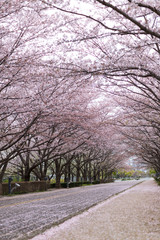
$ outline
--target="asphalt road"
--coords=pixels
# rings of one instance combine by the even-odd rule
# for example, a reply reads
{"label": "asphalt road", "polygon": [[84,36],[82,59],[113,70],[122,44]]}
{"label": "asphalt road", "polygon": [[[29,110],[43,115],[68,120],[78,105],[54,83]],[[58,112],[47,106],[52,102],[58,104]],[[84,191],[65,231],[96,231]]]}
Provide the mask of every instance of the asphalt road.
{"label": "asphalt road", "polygon": [[111,196],[118,193],[123,191],[142,181],[132,180],[134,181],[129,181],[119,182],[104,184],[68,189],[54,190],[45,192],[28,194],[19,195],[11,197],[4,197],[0,198],[0,240],[25,240],[31,238],[39,233],[44,231],[52,226],[64,221],[69,218],[83,211],[96,204],[105,200]]}

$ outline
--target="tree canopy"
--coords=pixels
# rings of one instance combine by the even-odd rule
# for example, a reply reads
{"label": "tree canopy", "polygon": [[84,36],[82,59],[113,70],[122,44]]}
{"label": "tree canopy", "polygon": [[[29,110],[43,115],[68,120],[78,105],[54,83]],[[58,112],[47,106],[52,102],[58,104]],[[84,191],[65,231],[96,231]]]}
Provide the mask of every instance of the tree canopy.
{"label": "tree canopy", "polygon": [[84,154],[92,159],[92,163],[101,162],[109,169],[114,169],[121,162],[131,156],[136,155],[142,163],[154,168],[158,173],[160,169],[160,129],[159,124],[160,98],[159,89],[160,73],[159,62],[160,50],[159,46],[160,4],[158,0],[120,0],[105,1],[97,0],[75,0],[51,1],[47,0],[33,1],[15,1],[10,2],[3,0],[0,6],[1,29],[0,40],[0,72],[1,76],[0,95],[0,136],[1,140],[0,147],[0,181],[1,181],[9,165],[16,166],[28,180],[31,172],[37,173],[40,166],[47,164],[47,168],[53,166],[58,168],[58,164],[65,166],[72,160],[76,161],[80,157],[83,166]]}

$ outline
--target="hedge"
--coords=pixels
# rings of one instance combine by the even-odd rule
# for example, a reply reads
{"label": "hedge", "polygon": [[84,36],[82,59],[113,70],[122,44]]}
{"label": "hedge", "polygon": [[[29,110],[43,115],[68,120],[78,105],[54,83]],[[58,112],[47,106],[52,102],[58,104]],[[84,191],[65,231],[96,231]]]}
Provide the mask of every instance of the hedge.
{"label": "hedge", "polygon": [[[85,181],[83,182],[70,182],[69,184],[69,188],[78,187],[84,185],[82,184],[89,185],[92,183],[89,181]],[[68,185],[67,182],[63,182],[65,183],[61,183],[61,188],[67,188]],[[52,188],[55,188],[56,187],[56,183],[54,183],[50,184],[51,189]],[[100,184],[100,181],[93,181],[92,184]]]}

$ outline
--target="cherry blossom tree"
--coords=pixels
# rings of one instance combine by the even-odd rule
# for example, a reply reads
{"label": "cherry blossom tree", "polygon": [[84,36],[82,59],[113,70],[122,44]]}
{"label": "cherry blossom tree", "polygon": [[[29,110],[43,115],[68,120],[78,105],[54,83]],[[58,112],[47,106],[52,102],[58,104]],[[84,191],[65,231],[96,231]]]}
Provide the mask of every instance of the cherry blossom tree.
{"label": "cherry blossom tree", "polygon": [[[49,70],[46,71],[45,65],[46,65],[42,59],[48,52],[52,53],[55,46],[52,39],[53,47],[49,49],[47,45],[43,41],[46,37],[46,30],[48,26],[48,33],[52,27],[52,31],[56,31],[57,26],[48,23],[49,19],[45,19],[45,14],[40,15],[38,6],[38,2],[33,4],[29,1],[13,1],[10,3],[7,1],[3,1],[0,5],[1,17],[1,42],[0,65],[1,69],[0,104],[1,108],[0,117],[1,134],[0,157],[0,180],[2,178],[8,163],[12,159],[14,159],[19,151],[24,147],[26,139],[26,135],[32,137],[39,131],[36,124],[38,119],[46,117],[46,112],[44,115],[43,108],[47,109],[42,98],[40,91],[44,92],[43,87],[45,83],[43,79],[47,82],[50,78],[54,78],[54,73],[52,77],[49,77]],[[54,92],[58,83],[55,81],[51,90]]]}
{"label": "cherry blossom tree", "polygon": [[[124,0],[103,1],[99,0],[93,1],[85,1],[80,1],[63,1],[56,1],[54,4],[50,1],[42,1],[49,8],[58,10],[64,14],[66,18],[72,20],[72,25],[69,25],[66,38],[61,41],[62,48],[66,47],[70,51],[76,52],[75,56],[72,55],[72,59],[68,57],[64,63],[65,68],[70,71],[72,67],[75,74],[81,74],[81,76],[88,76],[93,82],[93,79],[98,88],[114,97],[117,106],[114,113],[120,116],[121,122],[120,126],[123,126],[123,134],[127,135],[134,142],[139,139],[137,144],[136,151],[142,154],[146,148],[141,142],[150,140],[148,147],[154,151],[155,145],[153,147],[153,142],[159,143],[159,85],[160,76],[159,69],[159,40],[160,36],[159,29],[159,1],[144,1],[135,0],[130,1]],[[142,157],[146,162],[149,161],[147,150]],[[116,124],[119,124],[116,117]],[[61,30],[65,33],[65,28]],[[133,128],[135,133],[133,138]],[[140,152],[139,146],[142,147]],[[125,121],[125,118],[130,120]]]}
{"label": "cherry blossom tree", "polygon": [[[0,6],[2,24],[1,25],[0,65],[1,69],[0,104],[1,108],[0,113],[1,136],[0,155],[0,178],[1,180],[8,164],[12,159],[12,165],[17,163],[20,170],[29,169],[27,178],[28,180],[32,171],[40,180],[45,177],[48,168],[53,164],[57,173],[57,184],[60,176],[74,162],[72,156],[80,156],[81,173],[85,176],[93,156],[88,157],[94,148],[94,158],[100,152],[102,153],[97,157],[101,163],[96,162],[96,167],[109,172],[120,161],[116,154],[107,154],[111,149],[115,152],[123,152],[126,145],[120,144],[122,137],[127,142],[133,145],[141,158],[147,162],[147,148],[155,150],[155,143],[159,145],[159,82],[160,78],[159,69],[159,5],[159,1],[129,1],[125,0],[103,1],[99,0],[91,1],[46,1],[14,1],[10,2],[3,0]],[[82,161],[83,145],[88,146]],[[142,143],[147,140],[147,147]]]}
{"label": "cherry blossom tree", "polygon": [[20,49],[22,45],[28,40],[24,37],[27,32],[27,22],[19,24],[21,21],[25,6],[24,1],[13,1],[10,3],[7,1],[2,1],[0,5],[1,19],[1,42],[0,49],[1,47],[0,66],[1,79],[0,94],[0,102],[1,110],[0,115],[1,137],[1,143],[0,150],[1,154],[0,165],[0,174],[2,179],[5,170],[9,160],[15,157],[16,148],[22,147],[22,143],[19,142],[31,127],[37,118],[36,113],[30,118],[26,119],[25,123],[21,129],[18,125],[18,121],[22,113],[26,112],[25,103],[20,102],[20,86],[23,85],[23,78],[24,76],[23,71],[27,63],[27,57],[23,55],[24,51],[20,56]]}

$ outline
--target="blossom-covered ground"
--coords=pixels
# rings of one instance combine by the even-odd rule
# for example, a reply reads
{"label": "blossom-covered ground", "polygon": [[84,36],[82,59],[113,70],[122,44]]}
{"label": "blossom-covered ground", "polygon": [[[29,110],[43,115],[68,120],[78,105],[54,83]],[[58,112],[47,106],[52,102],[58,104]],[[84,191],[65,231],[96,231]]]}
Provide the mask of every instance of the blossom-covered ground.
{"label": "blossom-covered ground", "polygon": [[149,180],[142,183],[116,196],[114,196],[104,202],[99,204],[96,206],[91,208],[87,211],[66,221],[58,226],[52,228],[44,233],[33,238],[32,240],[160,240],[160,188],[153,180]]}
{"label": "blossom-covered ground", "polygon": [[105,200],[114,195],[132,187],[138,183],[139,183],[143,180],[134,180],[130,181],[125,181],[81,187],[65,189],[53,190],[45,192],[34,193],[18,195],[10,197],[0,197],[0,240],[26,240],[39,234],[52,227],[76,215]]}

